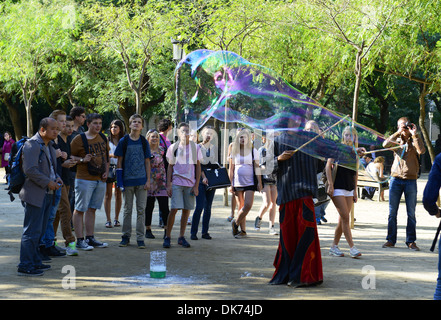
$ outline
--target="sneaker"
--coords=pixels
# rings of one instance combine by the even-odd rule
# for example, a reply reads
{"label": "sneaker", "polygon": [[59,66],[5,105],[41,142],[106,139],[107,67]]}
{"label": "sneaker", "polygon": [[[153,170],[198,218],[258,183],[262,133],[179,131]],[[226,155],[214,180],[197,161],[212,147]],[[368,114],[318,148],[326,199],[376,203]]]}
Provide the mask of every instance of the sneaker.
{"label": "sneaker", "polygon": [[144,241],[140,240],[142,241],[137,241],[138,250],[139,249],[145,249],[146,247]]}
{"label": "sneaker", "polygon": [[360,251],[354,246],[351,248],[350,248],[349,252],[351,257],[353,258],[357,258],[361,256],[362,255]]}
{"label": "sneaker", "polygon": [[75,242],[71,242],[71,244],[70,242],[66,248],[66,254],[69,256],[78,256],[78,250],[76,250]]}
{"label": "sneaker", "polygon": [[209,233],[204,233],[206,234],[202,234],[202,238],[204,239],[211,240],[212,238]]}
{"label": "sneaker", "polygon": [[85,240],[83,239],[77,239],[76,248],[79,249],[86,251],[89,251],[93,249],[93,247],[87,244]]}
{"label": "sneaker", "polygon": [[255,222],[254,226],[256,230],[260,231],[261,223],[262,220],[258,215],[255,220]]}
{"label": "sneaker", "polygon": [[238,239],[247,238],[247,233],[245,231],[241,230],[238,234],[235,235],[235,238]]}
{"label": "sneaker", "polygon": [[155,239],[155,237],[150,229],[148,230],[146,230],[145,237],[146,238],[151,239]]}
{"label": "sneaker", "polygon": [[382,248],[390,248],[394,247],[394,244],[388,241],[382,245]]}
{"label": "sneaker", "polygon": [[170,243],[170,239],[171,241],[170,237],[166,237],[168,236],[164,237],[163,248],[170,248],[171,244]]}
{"label": "sneaker", "polygon": [[44,249],[46,250],[46,254],[50,257],[65,257],[66,255],[66,253],[64,252],[62,252],[56,249],[55,245],[52,245],[51,247]]}
{"label": "sneaker", "polygon": [[414,242],[407,244],[408,249],[415,251],[420,251],[419,247],[417,246],[415,242]]}
{"label": "sneaker", "polygon": [[17,273],[18,276],[24,276],[31,277],[42,276],[44,273],[44,271],[36,268],[28,270],[22,269],[23,268],[18,268]]}
{"label": "sneaker", "polygon": [[130,242],[130,238],[125,236],[122,236],[122,239],[120,243],[119,242],[119,247],[126,247],[128,246]]}
{"label": "sneaker", "polygon": [[46,271],[51,269],[51,265],[43,264],[36,266],[35,269],[43,271]]}
{"label": "sneaker", "polygon": [[190,238],[192,240],[198,240],[198,239],[197,235],[192,234]]}
{"label": "sneaker", "polygon": [[236,220],[234,218],[231,222],[232,228],[232,232],[233,236],[235,236],[239,234],[239,226],[236,224]]}
{"label": "sneaker", "polygon": [[50,262],[52,259],[48,256],[47,251],[44,245],[40,246],[39,245],[39,250],[38,250],[42,261],[45,262]]}
{"label": "sneaker", "polygon": [[58,245],[57,241],[54,241],[54,245],[57,250],[61,252],[66,252],[66,248],[65,248],[58,246]]}
{"label": "sneaker", "polygon": [[345,256],[344,255],[337,246],[333,245],[335,246],[331,246],[329,253],[330,256],[341,257]]}
{"label": "sneaker", "polygon": [[275,229],[274,226],[271,226],[269,230],[269,234],[272,235],[278,235],[278,233]]}
{"label": "sneaker", "polygon": [[94,236],[88,236],[90,237],[86,237],[86,243],[95,248],[104,248],[108,247],[108,244],[103,242],[101,242],[95,239]]}
{"label": "sneaker", "polygon": [[178,244],[185,248],[189,248],[190,246],[190,244],[188,243],[184,237],[179,237],[178,240]]}

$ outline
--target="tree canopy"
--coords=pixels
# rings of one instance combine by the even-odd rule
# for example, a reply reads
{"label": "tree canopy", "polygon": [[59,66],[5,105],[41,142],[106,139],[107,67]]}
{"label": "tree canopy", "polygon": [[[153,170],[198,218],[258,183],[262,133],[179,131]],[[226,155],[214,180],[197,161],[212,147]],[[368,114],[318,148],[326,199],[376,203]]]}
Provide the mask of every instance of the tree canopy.
{"label": "tree canopy", "polygon": [[424,125],[427,102],[434,101],[438,111],[433,120],[439,124],[441,120],[440,72],[441,68],[441,21],[436,17],[441,10],[441,2],[434,0],[373,0],[368,3],[360,0],[269,1],[261,0],[191,0],[177,1],[155,0],[83,1],[39,0],[17,1],[8,0],[0,2],[0,120],[4,122],[3,127],[14,131],[16,136],[23,134],[32,135],[35,130],[34,124],[47,112],[54,109],[70,110],[73,106],[80,105],[91,111],[103,113],[109,112],[125,120],[136,111],[147,118],[153,114],[173,118],[174,106],[174,67],[171,39],[181,39],[186,52],[202,48],[233,51],[250,61],[273,69],[289,82],[329,108],[353,116],[360,122],[382,133],[393,131],[398,117],[408,114],[421,128],[427,143],[429,138]]}

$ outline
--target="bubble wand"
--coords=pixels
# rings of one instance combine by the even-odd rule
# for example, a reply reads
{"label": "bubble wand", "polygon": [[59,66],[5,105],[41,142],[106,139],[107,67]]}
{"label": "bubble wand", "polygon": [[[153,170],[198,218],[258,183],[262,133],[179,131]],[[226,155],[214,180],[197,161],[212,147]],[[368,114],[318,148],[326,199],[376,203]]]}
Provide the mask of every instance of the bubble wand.
{"label": "bubble wand", "polygon": [[405,145],[401,145],[393,147],[381,149],[369,151],[363,152],[363,154],[369,154],[379,152],[388,151],[402,148],[406,148],[407,146],[407,144],[403,144]]}
{"label": "bubble wand", "polygon": [[293,154],[305,147],[307,145],[311,143],[317,139],[322,136],[331,129],[336,126],[340,123],[342,122],[350,116],[348,115],[347,115],[328,128],[324,131],[313,138],[307,142],[302,145],[298,148],[294,150]]}

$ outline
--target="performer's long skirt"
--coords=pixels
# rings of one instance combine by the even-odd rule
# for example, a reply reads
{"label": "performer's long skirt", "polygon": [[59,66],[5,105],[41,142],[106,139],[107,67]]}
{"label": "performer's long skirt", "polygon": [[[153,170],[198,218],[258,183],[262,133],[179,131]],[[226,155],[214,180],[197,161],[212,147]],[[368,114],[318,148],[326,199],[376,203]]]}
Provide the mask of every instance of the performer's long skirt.
{"label": "performer's long skirt", "polygon": [[274,263],[276,269],[270,283],[273,284],[287,284],[293,286],[304,286],[320,284],[323,280],[323,276],[321,254],[316,222],[315,217],[314,206],[312,198],[307,197],[299,199],[280,205],[279,211],[280,229],[280,240]]}

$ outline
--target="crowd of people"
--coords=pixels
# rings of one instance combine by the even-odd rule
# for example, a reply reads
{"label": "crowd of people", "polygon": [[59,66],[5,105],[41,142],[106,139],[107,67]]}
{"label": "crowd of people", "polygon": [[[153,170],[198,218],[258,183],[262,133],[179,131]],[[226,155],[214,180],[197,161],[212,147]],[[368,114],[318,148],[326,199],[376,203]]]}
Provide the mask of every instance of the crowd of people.
{"label": "crowd of people", "polygon": [[[215,130],[208,125],[199,132],[192,132],[187,122],[176,125],[177,139],[173,144],[167,137],[173,126],[170,120],[164,119],[160,121],[157,129],[151,129],[143,136],[144,119],[136,113],[130,117],[127,131],[122,120],[111,121],[108,137],[102,133],[102,116],[95,113],[86,115],[82,107],[74,107],[68,116],[64,111],[56,110],[48,117],[41,120],[38,132],[24,143],[21,162],[26,179],[19,195],[24,207],[25,214],[18,269],[18,275],[40,276],[51,266],[43,263],[56,256],[78,255],[80,250],[90,250],[109,246],[95,237],[95,213],[104,204],[107,228],[122,227],[120,247],[129,246],[132,233],[132,210],[136,211],[136,243],[139,248],[145,248],[145,239],[155,238],[151,228],[153,211],[157,200],[159,212],[159,223],[164,229],[163,248],[172,247],[171,238],[177,212],[182,211],[177,240],[177,244],[186,248],[191,247],[185,236],[187,225],[191,224],[190,240],[198,240],[199,225],[202,217],[202,239],[211,239],[209,228],[215,190],[208,187],[207,169],[220,168]],[[329,158],[324,162],[294,148],[296,119],[290,119],[286,128],[292,128],[275,137],[263,135],[260,147],[256,147],[254,134],[246,128],[238,128],[228,150],[228,175],[231,182],[231,214],[229,218],[233,236],[238,239],[247,237],[246,219],[252,208],[256,191],[261,193],[263,202],[254,221],[255,230],[260,230],[264,215],[268,213],[268,233],[281,236],[274,263],[275,271],[270,283],[297,286],[317,285],[324,281],[317,227],[324,218],[324,206],[314,204],[318,189],[317,173],[323,172],[327,181],[327,193],[338,211],[339,217],[329,254],[338,257],[345,256],[338,246],[342,234],[348,243],[350,256],[357,259],[361,254],[354,244],[349,223],[350,210],[357,199],[357,171],[346,168]],[[417,250],[415,229],[416,183],[419,166],[419,156],[426,151],[415,125],[408,126],[408,118],[399,118],[397,131],[383,143],[385,148],[393,144],[406,144],[404,151],[396,151],[390,179],[388,232],[384,248],[392,247],[396,244],[397,223],[396,218],[401,195],[405,194],[408,219],[406,242],[409,249]],[[357,162],[366,150],[363,148],[353,149],[357,144],[357,132],[348,126],[343,132],[342,143]],[[365,156],[361,160],[372,174],[384,180],[384,157]],[[321,133],[315,121],[309,121],[302,130],[313,137]],[[3,155],[9,154],[13,141],[9,133],[4,134]],[[56,240],[59,225],[65,245],[63,249]],[[280,230],[274,228],[277,206],[279,210]],[[111,199],[115,197],[112,220]],[[123,209],[122,224],[119,216]]]}

